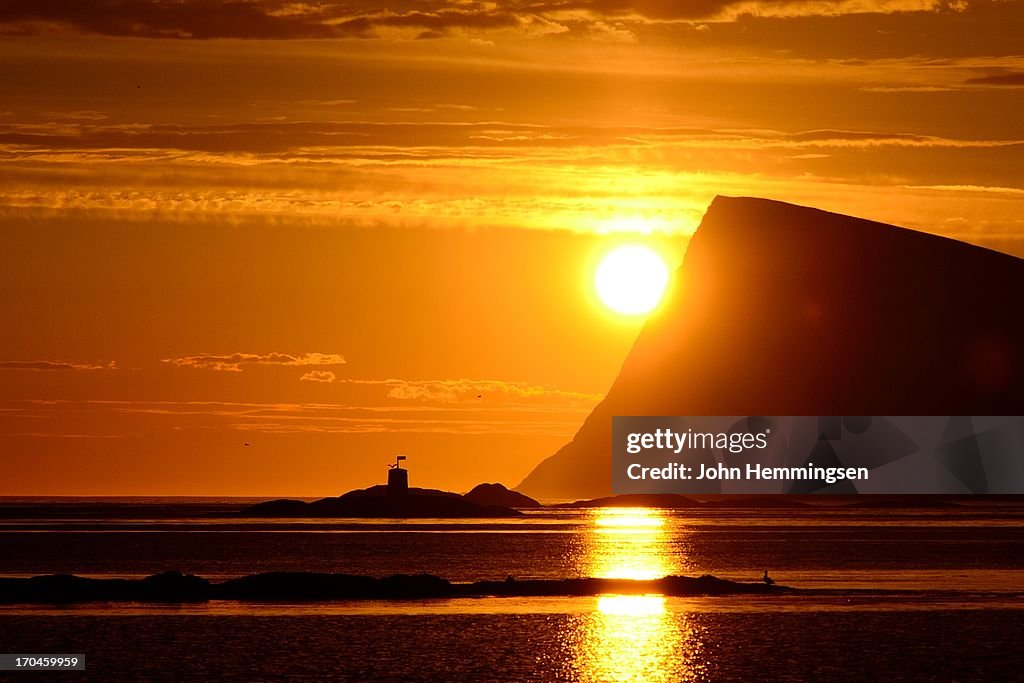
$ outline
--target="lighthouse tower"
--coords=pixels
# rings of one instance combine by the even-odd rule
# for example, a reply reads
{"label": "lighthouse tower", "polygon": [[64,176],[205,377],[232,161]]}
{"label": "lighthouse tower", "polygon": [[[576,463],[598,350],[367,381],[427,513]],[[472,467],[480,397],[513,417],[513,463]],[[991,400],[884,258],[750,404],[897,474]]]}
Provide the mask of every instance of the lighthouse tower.
{"label": "lighthouse tower", "polygon": [[388,470],[387,493],[390,496],[401,496],[408,494],[408,470],[401,467],[401,462],[407,459],[405,455],[398,455],[394,464],[390,465]]}

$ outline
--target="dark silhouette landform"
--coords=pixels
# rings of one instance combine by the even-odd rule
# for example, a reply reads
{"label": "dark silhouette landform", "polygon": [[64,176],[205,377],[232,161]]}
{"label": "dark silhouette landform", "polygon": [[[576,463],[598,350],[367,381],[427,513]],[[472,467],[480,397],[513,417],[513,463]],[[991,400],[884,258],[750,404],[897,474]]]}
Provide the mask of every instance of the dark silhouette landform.
{"label": "dark silhouette landform", "polygon": [[664,305],[648,319],[605,399],[596,407],[570,442],[535,468],[515,490],[540,499],[594,498],[611,494],[611,425],[613,415],[1024,415],[1024,320],[1015,297],[1024,289],[1024,260],[957,241],[889,225],[763,199],[716,197],[693,237]]}
{"label": "dark silhouette landform", "polygon": [[729,581],[706,575],[698,577],[670,576],[654,580],[579,578],[556,580],[514,580],[455,583],[430,574],[396,575],[380,578],[354,575],[299,572],[261,573],[215,583],[201,577],[171,571],[141,579],[110,579],[88,578],[65,574],[18,578],[0,578],[0,604],[65,604],[87,602],[204,602],[210,600],[267,601],[392,600],[473,597],[499,597],[637,595],[655,594],[669,596],[763,595],[798,592],[783,586]]}
{"label": "dark silhouette landform", "polygon": [[517,517],[523,514],[510,507],[480,503],[460,494],[431,489],[409,488],[397,495],[384,484],[364,489],[354,490],[337,497],[326,498],[311,502],[292,499],[281,499],[262,502],[244,508],[238,514],[244,517],[286,517],[335,518],[484,518]]}
{"label": "dark silhouette landform", "polygon": [[[677,510],[740,509],[876,508],[887,509],[955,509],[967,512],[971,498],[963,496],[830,496],[824,501],[821,497],[792,495],[721,495],[702,500],[679,494],[625,494],[544,505],[530,498],[509,490],[499,484],[481,484],[465,495],[430,489],[410,488],[405,496],[389,496],[386,486],[381,485],[311,502],[294,499],[277,499],[251,505],[229,514],[250,518],[420,518],[498,518],[523,516],[519,509],[644,508]],[[996,510],[1000,504],[1018,505],[1019,499],[1006,496],[986,496],[986,506]],[[986,511],[982,508],[977,508],[979,514]]]}
{"label": "dark silhouette landform", "polygon": [[500,483],[481,483],[464,495],[466,499],[478,504],[488,506],[497,506],[521,509],[541,507],[539,502],[521,493],[510,490]]}

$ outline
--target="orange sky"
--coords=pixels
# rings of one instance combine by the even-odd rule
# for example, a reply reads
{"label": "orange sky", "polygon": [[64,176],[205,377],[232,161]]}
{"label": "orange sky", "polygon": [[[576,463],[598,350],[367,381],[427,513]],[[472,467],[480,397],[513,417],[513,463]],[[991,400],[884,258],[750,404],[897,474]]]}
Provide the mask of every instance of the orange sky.
{"label": "orange sky", "polygon": [[513,484],[566,441],[611,383],[642,322],[608,314],[595,302],[589,278],[600,253],[624,241],[650,242],[676,266],[705,206],[715,194],[767,196],[914,227],[1024,256],[1024,59],[1019,50],[1023,3],[929,0],[632,2],[625,0],[512,3],[417,1],[368,3],[36,2],[0,6],[0,391],[0,494],[326,495],[377,482],[394,453],[408,453],[414,485],[463,490],[484,479]]}

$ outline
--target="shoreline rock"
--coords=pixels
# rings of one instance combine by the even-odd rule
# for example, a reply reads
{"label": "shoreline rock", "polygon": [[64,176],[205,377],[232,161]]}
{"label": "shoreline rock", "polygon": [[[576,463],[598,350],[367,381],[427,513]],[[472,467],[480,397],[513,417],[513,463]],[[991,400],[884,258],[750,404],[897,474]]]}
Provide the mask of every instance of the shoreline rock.
{"label": "shoreline rock", "polygon": [[326,498],[311,502],[292,499],[279,499],[266,501],[245,507],[237,515],[243,517],[373,518],[493,518],[522,516],[521,512],[506,506],[481,504],[459,494],[432,489],[411,488],[405,493],[399,495],[389,494],[386,486],[376,486],[365,489],[354,490],[337,497]]}
{"label": "shoreline rock", "polygon": [[735,582],[708,575],[697,577],[671,576],[650,580],[595,578],[483,581],[455,583],[430,574],[394,575],[378,578],[358,575],[303,572],[277,572],[254,574],[215,583],[201,577],[174,572],[166,572],[141,579],[100,579],[64,574],[19,578],[0,578],[0,604],[67,604],[91,602],[194,603],[212,600],[257,601],[303,601],[440,599],[466,597],[578,597],[608,595],[713,596],[722,595],[770,595],[795,593],[798,589],[775,585]]}

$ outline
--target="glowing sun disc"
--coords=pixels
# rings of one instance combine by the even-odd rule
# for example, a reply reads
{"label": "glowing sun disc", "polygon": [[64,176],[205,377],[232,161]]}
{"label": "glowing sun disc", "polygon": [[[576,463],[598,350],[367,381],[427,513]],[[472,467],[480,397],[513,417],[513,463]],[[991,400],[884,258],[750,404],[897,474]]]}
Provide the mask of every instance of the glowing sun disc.
{"label": "glowing sun disc", "polygon": [[596,271],[595,278],[596,291],[601,302],[611,310],[628,315],[638,315],[647,313],[654,309],[661,300],[669,280],[668,268],[662,258],[650,248],[637,245],[628,245],[611,250],[601,261]]}

